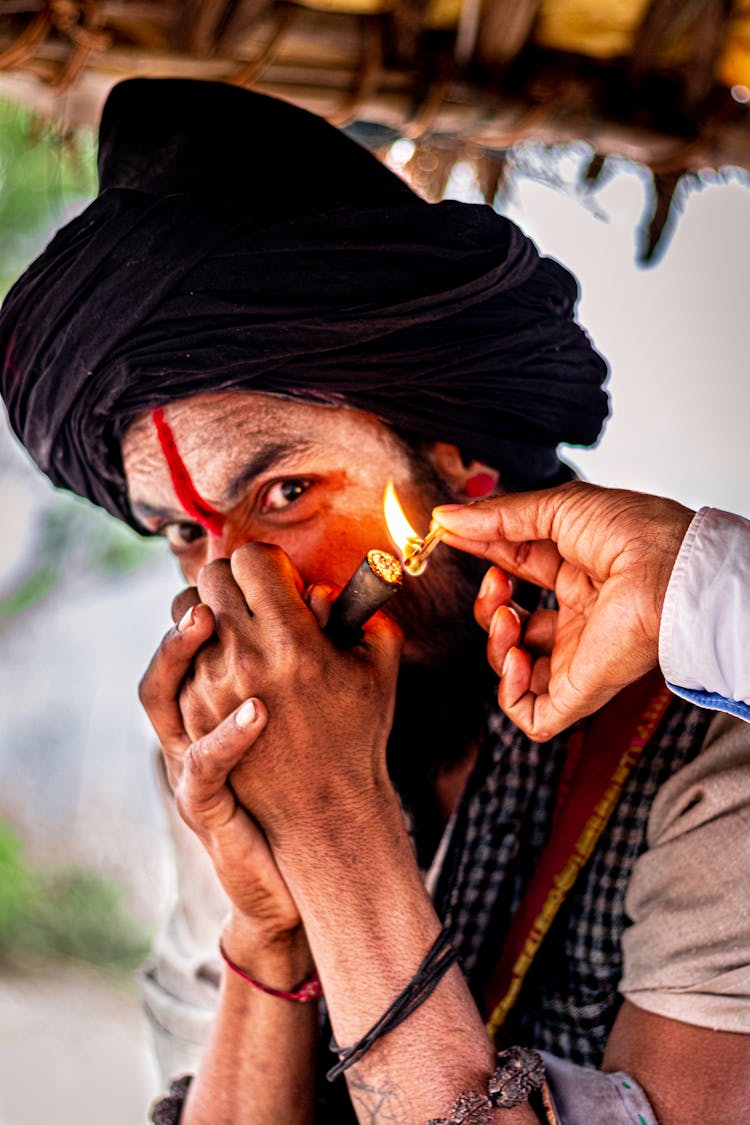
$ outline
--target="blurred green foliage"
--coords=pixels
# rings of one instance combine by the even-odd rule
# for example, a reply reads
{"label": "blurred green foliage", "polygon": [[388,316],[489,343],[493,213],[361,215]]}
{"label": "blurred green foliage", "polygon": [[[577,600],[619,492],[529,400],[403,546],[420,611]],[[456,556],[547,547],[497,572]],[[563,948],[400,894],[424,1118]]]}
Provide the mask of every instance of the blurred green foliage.
{"label": "blurred green foliage", "polygon": [[140,963],[149,947],[148,935],[130,917],[124,907],[120,887],[97,873],[80,867],[34,869],[24,860],[22,843],[7,825],[0,823],[0,964],[9,967],[31,967],[35,964],[68,958],[115,970],[130,971]]}
{"label": "blurred green foliage", "polygon": [[[21,106],[0,98],[0,296],[42,250],[52,231],[84,206],[96,193],[96,138],[91,129],[66,134]],[[49,506],[40,513],[34,548],[26,572],[0,602],[0,625],[35,606],[54,589],[66,575],[90,574],[112,576],[128,572],[164,550],[163,542],[144,539],[94,507],[61,492],[52,495]]]}
{"label": "blurred green foliage", "polygon": [[0,294],[4,294],[12,283],[46,243],[52,230],[96,193],[95,137],[91,130],[83,130],[65,135],[52,125],[42,121],[31,111],[5,99],[0,99]]}
{"label": "blurred green foliage", "polygon": [[129,572],[165,551],[164,539],[140,537],[129,528],[89,504],[63,492],[58,492],[49,508],[41,514],[36,532],[36,542],[32,553],[33,563],[15,587],[0,602],[0,625],[34,607],[65,579],[78,580],[87,575],[113,577]]}

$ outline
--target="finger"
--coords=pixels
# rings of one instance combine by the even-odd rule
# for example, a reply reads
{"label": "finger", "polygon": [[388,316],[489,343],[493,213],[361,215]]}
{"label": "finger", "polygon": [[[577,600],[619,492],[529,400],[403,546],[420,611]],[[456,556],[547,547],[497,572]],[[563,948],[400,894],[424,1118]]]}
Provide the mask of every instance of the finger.
{"label": "finger", "polygon": [[311,611],[321,629],[326,629],[330,616],[332,603],[340,591],[338,587],[326,582],[318,582],[309,586],[304,592],[303,599]]}
{"label": "finger", "polygon": [[499,606],[494,615],[490,624],[487,646],[487,655],[489,663],[499,676],[501,676],[509,650],[520,644],[522,628],[519,616],[513,608],[508,606]]}
{"label": "finger", "polygon": [[486,499],[463,506],[445,506],[434,509],[433,518],[436,524],[446,529],[445,541],[450,545],[489,559],[505,568],[518,577],[552,589],[562,556],[556,545],[559,534],[560,513],[584,505],[592,487],[578,482],[573,482],[556,488],[524,493],[514,493]]}
{"label": "finger", "polygon": [[498,606],[507,604],[511,599],[513,590],[511,581],[504,572],[493,566],[486,571],[474,604],[474,615],[477,622],[485,631],[489,632],[491,620]]}
{"label": "finger", "polygon": [[548,691],[550,680],[549,663],[546,657],[533,663],[529,654],[518,648],[510,650],[498,691],[498,704],[513,722],[531,739],[543,743],[558,734],[584,713],[561,713],[554,698]]}
{"label": "finger", "polygon": [[189,609],[200,603],[200,597],[197,588],[192,586],[183,590],[177,594],[172,603],[171,612],[173,622],[177,624],[181,621]]}
{"label": "finger", "polygon": [[495,564],[514,576],[546,589],[554,589],[557,575],[563,560],[555,544],[549,541],[526,541],[516,542],[500,538],[492,540],[470,539],[446,532],[443,541],[448,545],[479,557],[488,559]]}
{"label": "finger", "polygon": [[198,576],[197,586],[201,600],[212,608],[217,619],[217,633],[221,639],[222,633],[226,632],[226,625],[231,621],[234,629],[247,625],[253,614],[253,610],[236,581],[232,572],[230,560],[225,558],[214,560],[202,568]]}
{"label": "finger", "polygon": [[530,682],[530,691],[537,696],[541,696],[548,692],[550,681],[550,659],[546,654],[533,660]]}
{"label": "finger", "polygon": [[432,519],[450,533],[468,541],[492,543],[496,540],[507,540],[511,542],[554,540],[554,518],[561,505],[568,503],[571,493],[591,487],[576,483],[552,489],[513,493],[482,499],[469,504],[438,506],[433,510]]}
{"label": "finger", "polygon": [[519,702],[529,691],[531,676],[531,656],[519,647],[511,647],[508,651],[500,673],[500,681],[498,689],[498,702],[501,708],[515,720],[515,716],[511,714],[511,709],[516,708]]}
{"label": "finger", "polygon": [[198,831],[215,831],[228,823],[235,811],[237,800],[227,782],[229,775],[253,746],[266,725],[267,713],[264,705],[259,699],[251,698],[243,703],[208,735],[192,744],[185,753],[183,769],[176,793],[178,807],[183,818]]}
{"label": "finger", "polygon": [[526,624],[523,634],[523,643],[525,648],[536,655],[543,654],[549,655],[555,644],[559,614],[557,610],[536,610],[530,616]]}
{"label": "finger", "polygon": [[381,611],[377,611],[363,626],[364,641],[374,660],[375,665],[382,670],[387,668],[396,675],[401,652],[403,647],[404,635],[398,624]]}
{"label": "finger", "polygon": [[251,608],[260,630],[271,632],[280,625],[286,632],[309,628],[312,623],[312,614],[301,613],[303,584],[300,576],[287,554],[280,547],[270,544],[254,542],[245,545],[234,552],[230,561],[232,575],[246,602]]}
{"label": "finger", "polygon": [[165,754],[183,750],[189,742],[184,727],[178,701],[180,686],[202,644],[212,635],[214,628],[214,617],[209,607],[200,604],[190,608],[181,621],[164,636],[139,685],[139,698],[152,724]]}

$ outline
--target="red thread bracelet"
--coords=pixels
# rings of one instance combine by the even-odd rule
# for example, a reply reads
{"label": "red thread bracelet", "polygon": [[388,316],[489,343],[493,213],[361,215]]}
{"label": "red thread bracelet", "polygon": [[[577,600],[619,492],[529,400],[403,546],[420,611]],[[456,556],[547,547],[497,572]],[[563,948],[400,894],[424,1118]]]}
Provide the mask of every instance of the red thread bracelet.
{"label": "red thread bracelet", "polygon": [[313,973],[304,980],[292,991],[279,990],[264,984],[252,978],[231,960],[220,941],[219,946],[220,954],[229,969],[255,988],[275,998],[302,1003],[309,1002],[321,998],[323,994],[321,983],[316,973]]}

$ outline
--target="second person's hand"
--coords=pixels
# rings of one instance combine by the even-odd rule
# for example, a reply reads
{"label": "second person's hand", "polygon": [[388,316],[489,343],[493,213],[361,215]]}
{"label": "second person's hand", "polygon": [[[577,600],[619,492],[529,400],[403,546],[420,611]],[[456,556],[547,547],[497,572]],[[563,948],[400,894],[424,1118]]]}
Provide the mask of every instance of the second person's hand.
{"label": "second person's hand", "polygon": [[533,739],[544,741],[600,707],[623,688],[657,664],[659,626],[664,597],[677,553],[694,513],[672,500],[576,482],[548,490],[504,495],[462,507],[446,506],[435,509],[434,520],[446,530],[445,542],[494,563],[508,573],[556,593],[558,610],[533,613],[521,631],[521,622],[509,606],[512,591],[505,575],[490,571],[476,606],[478,620],[489,630],[488,656],[500,678],[498,701],[503,710]]}

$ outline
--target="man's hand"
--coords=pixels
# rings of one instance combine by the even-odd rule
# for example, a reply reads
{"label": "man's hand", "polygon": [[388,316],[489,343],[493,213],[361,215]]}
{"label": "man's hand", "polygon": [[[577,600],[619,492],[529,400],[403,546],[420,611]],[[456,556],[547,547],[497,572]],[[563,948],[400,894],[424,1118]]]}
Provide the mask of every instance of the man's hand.
{"label": "man's hand", "polygon": [[534,612],[526,623],[521,647],[522,622],[510,603],[512,587],[504,574],[490,570],[476,603],[477,620],[489,632],[488,657],[500,677],[498,700],[501,707],[530,737],[543,742],[602,705],[618,691],[657,664],[660,616],[673,564],[694,512],[671,500],[577,483],[543,491],[505,495],[459,508],[435,508],[434,520],[448,531],[444,542],[497,564],[511,574],[555,592],[560,610]]}
{"label": "man's hand", "polygon": [[[227,777],[254,745],[266,722],[266,709],[260,701],[247,698],[202,738],[194,740],[187,732],[178,704],[179,689],[199,648],[214,634],[214,613],[204,604],[189,605],[178,625],[166,634],[140,685],[140,698],[162,746],[169,779],[181,816],[206,847],[221,882],[235,908],[234,929],[240,929],[250,945],[262,948],[294,935],[301,927],[300,916],[259,827],[239,804]],[[182,605],[195,600],[189,595]]]}
{"label": "man's hand", "polygon": [[181,691],[180,704],[186,728],[194,739],[202,736],[250,694],[263,700],[268,713],[268,725],[254,749],[232,772],[231,786],[274,843],[285,832],[303,833],[329,816],[346,816],[346,808],[379,801],[390,789],[384,752],[391,727],[401,642],[400,630],[381,614],[366,625],[364,641],[347,650],[339,649],[322,631],[334,592],[320,585],[303,597],[300,580],[287,555],[280,548],[253,542],[235,551],[230,560],[218,560],[203,569],[198,579],[198,596],[214,613],[215,635],[197,654]]}

